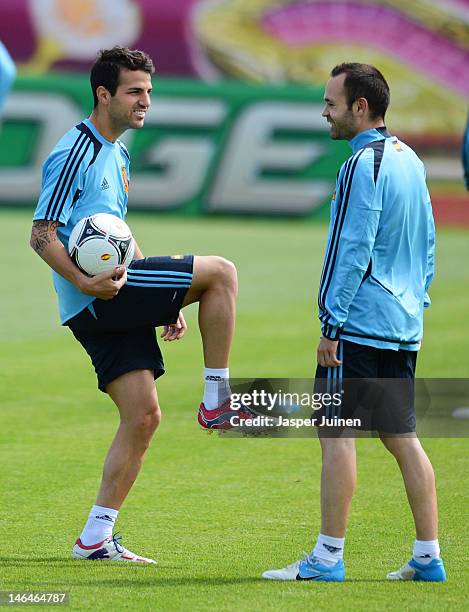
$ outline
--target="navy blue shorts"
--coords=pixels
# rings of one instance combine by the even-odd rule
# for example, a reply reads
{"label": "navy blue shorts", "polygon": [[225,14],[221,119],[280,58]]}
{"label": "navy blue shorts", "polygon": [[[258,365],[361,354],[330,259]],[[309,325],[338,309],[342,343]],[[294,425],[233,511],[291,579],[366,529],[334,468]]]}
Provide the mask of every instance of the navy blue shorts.
{"label": "navy blue shorts", "polygon": [[[382,349],[358,344],[340,339],[337,354],[338,358],[342,363],[341,367],[333,368],[317,367],[314,391],[326,395],[327,402],[323,402],[323,407],[313,414],[319,426],[326,418],[326,429],[334,431],[334,419],[357,419],[357,423],[349,426],[360,430],[394,434],[401,434],[415,432],[416,426],[414,403],[414,381],[417,355],[417,351],[393,350]],[[335,395],[336,402],[328,397]]]}
{"label": "navy blue shorts", "polygon": [[191,285],[193,270],[193,256],[179,256],[151,257],[131,262],[127,271],[128,279],[115,298],[108,300],[95,299],[87,308],[65,323],[85,349],[90,357],[97,375],[99,389],[105,392],[107,385],[116,378],[128,372],[139,369],[153,369],[155,379],[164,373],[164,364],[161,352],[157,342],[155,327],[176,323],[185,296]]}

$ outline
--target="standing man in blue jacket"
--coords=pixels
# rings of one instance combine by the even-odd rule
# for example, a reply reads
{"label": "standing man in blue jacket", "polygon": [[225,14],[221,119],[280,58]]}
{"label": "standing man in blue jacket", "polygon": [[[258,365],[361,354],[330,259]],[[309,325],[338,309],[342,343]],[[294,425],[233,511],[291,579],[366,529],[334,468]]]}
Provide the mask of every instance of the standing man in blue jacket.
{"label": "standing man in blue jacket", "polygon": [[[324,115],[330,126],[331,138],[348,140],[353,154],[340,168],[331,208],[331,220],[318,298],[322,335],[318,348],[316,380],[331,392],[339,390],[343,380],[373,381],[395,379],[395,384],[387,385],[383,394],[371,393],[367,413],[372,415],[368,429],[378,431],[384,445],[395,457],[401,470],[416,529],[412,559],[400,569],[388,574],[388,579],[442,581],[447,579],[438,544],[437,523],[437,501],[433,468],[415,433],[415,415],[413,403],[413,382],[417,355],[423,334],[423,309],[431,303],[427,292],[434,272],[434,223],[423,163],[411,149],[387,131],[384,120],[390,97],[389,88],[382,74],[373,66],[355,63],[346,63],[335,67],[326,86]],[[356,480],[355,439],[339,435],[344,429],[320,433],[323,461],[321,483],[321,529],[314,551],[304,559],[279,570],[269,570],[262,575],[266,579],[340,581],[345,579],[343,556],[347,520]],[[354,395],[355,384],[345,386],[341,411],[330,407],[325,417],[351,417],[366,394]]]}

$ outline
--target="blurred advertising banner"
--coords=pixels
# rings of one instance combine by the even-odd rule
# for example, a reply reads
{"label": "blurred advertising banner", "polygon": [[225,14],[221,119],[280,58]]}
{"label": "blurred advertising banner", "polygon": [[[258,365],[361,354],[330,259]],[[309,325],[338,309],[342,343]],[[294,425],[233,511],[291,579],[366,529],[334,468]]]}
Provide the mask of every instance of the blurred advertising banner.
{"label": "blurred advertising banner", "polygon": [[51,70],[88,71],[99,49],[111,47],[116,44],[143,49],[153,57],[159,74],[197,75],[192,52],[190,32],[187,28],[191,9],[194,4],[193,0],[17,0],[0,0],[0,38],[7,47],[22,71],[31,74],[43,74]]}
{"label": "blurred advertising banner", "polygon": [[[118,44],[145,50],[152,56],[157,69],[155,84],[163,77],[175,77],[219,85],[216,96],[224,99],[226,115],[206,125],[194,116],[200,140],[213,143],[214,151],[196,154],[197,164],[207,166],[209,175],[213,164],[221,163],[221,142],[214,137],[231,121],[231,98],[223,98],[225,91],[234,91],[232,84],[225,89],[222,83],[233,80],[265,87],[265,101],[273,88],[292,88],[292,94],[273,92],[273,101],[284,95],[286,99],[294,99],[300,86],[322,91],[333,66],[344,61],[355,61],[375,64],[388,79],[391,90],[391,106],[386,118],[388,129],[415,149],[426,165],[436,216],[454,223],[469,223],[468,198],[463,185],[460,153],[469,100],[469,0],[14,0],[0,0],[0,37],[11,53],[22,77],[44,77],[55,74],[88,72],[98,50]],[[295,203],[299,196],[295,188],[290,195],[278,190],[273,198],[272,212],[279,211],[275,198],[288,198],[293,212],[300,212],[307,205]],[[248,192],[240,191],[237,199],[224,190],[223,209],[237,208]],[[263,198],[269,198],[261,188],[250,192],[259,199],[243,206],[264,211]],[[305,149],[295,151],[289,150],[291,168],[298,169]],[[219,170],[225,186],[242,165]],[[232,148],[223,140],[223,156],[231,160]],[[175,156],[174,151],[159,148],[158,156]],[[308,209],[316,208],[320,193],[316,191]],[[261,168],[267,174],[275,170],[276,162]],[[212,184],[214,197],[220,194],[220,182]],[[146,174],[156,165],[147,161]],[[259,102],[260,93],[253,96],[253,106]],[[291,171],[282,166],[281,171],[286,177]],[[299,115],[294,132],[304,119]],[[161,184],[161,173],[152,178]],[[304,137],[306,143],[311,134],[307,130]],[[301,94],[298,100],[312,101]],[[142,135],[136,138],[136,152]],[[319,105],[319,92],[313,100]],[[309,161],[303,173],[308,176]],[[342,159],[340,155],[336,160],[336,168]],[[248,149],[245,164],[252,152]],[[318,161],[314,168],[323,168]],[[162,83],[164,92],[169,85]],[[205,201],[201,206],[212,207]]]}
{"label": "blurred advertising banner", "polygon": [[114,0],[0,0],[0,39],[6,44],[22,73],[43,74],[51,70],[88,70],[98,50],[118,44],[144,49],[155,61],[158,75],[190,76],[209,81],[227,79],[276,84],[298,83],[323,87],[333,66],[344,61],[356,61],[376,64],[390,81],[392,104],[388,122],[394,133],[417,135],[427,148],[443,151],[454,144],[454,136],[462,134],[469,96],[469,0]]}
{"label": "blurred advertising banner", "polygon": [[[169,210],[196,214],[200,212],[225,213],[311,215],[326,214],[339,164],[350,152],[345,142],[331,141],[327,124],[322,117],[322,90],[298,86],[286,88],[249,85],[233,81],[212,85],[201,82],[159,78],[155,87],[154,99],[142,130],[128,130],[122,139],[129,148],[131,159],[130,207],[151,210]],[[80,75],[51,75],[19,79],[6,105],[0,137],[0,205],[30,205],[36,202],[40,186],[42,163],[61,136],[91,112],[92,98],[87,78]]]}

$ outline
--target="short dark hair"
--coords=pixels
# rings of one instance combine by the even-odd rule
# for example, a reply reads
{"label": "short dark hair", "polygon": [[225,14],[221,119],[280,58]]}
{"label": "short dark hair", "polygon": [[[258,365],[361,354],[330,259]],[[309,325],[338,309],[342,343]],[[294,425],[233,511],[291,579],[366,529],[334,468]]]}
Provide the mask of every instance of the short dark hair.
{"label": "short dark hair", "polygon": [[357,99],[363,97],[368,101],[370,115],[370,119],[384,118],[390,101],[390,92],[388,84],[380,71],[372,65],[359,63],[344,63],[335,66],[331,72],[331,78],[345,73],[344,88],[349,109]]}
{"label": "short dark hair", "polygon": [[100,51],[90,73],[90,80],[94,102],[94,107],[98,105],[98,100],[96,92],[97,87],[103,86],[110,92],[111,96],[115,95],[119,82],[119,78],[120,72],[124,69],[134,71],[141,70],[150,74],[154,74],[154,65],[152,60],[145,52],[138,50],[131,50],[125,47],[116,46],[111,49]]}

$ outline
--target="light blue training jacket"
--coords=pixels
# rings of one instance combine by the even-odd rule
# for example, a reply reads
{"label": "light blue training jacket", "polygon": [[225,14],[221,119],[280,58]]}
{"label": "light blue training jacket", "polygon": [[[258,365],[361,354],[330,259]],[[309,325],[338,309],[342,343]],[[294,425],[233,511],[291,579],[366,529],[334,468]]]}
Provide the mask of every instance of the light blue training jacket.
{"label": "light blue training jacket", "polygon": [[350,142],[353,154],[340,168],[331,207],[331,218],[323,269],[318,293],[319,315],[323,336],[333,340],[341,338],[356,343],[385,349],[414,351],[419,349],[423,333],[423,310],[431,303],[427,292],[433,277],[435,230],[430,198],[426,184],[424,166],[413,150],[393,136],[384,127],[360,132]]}

